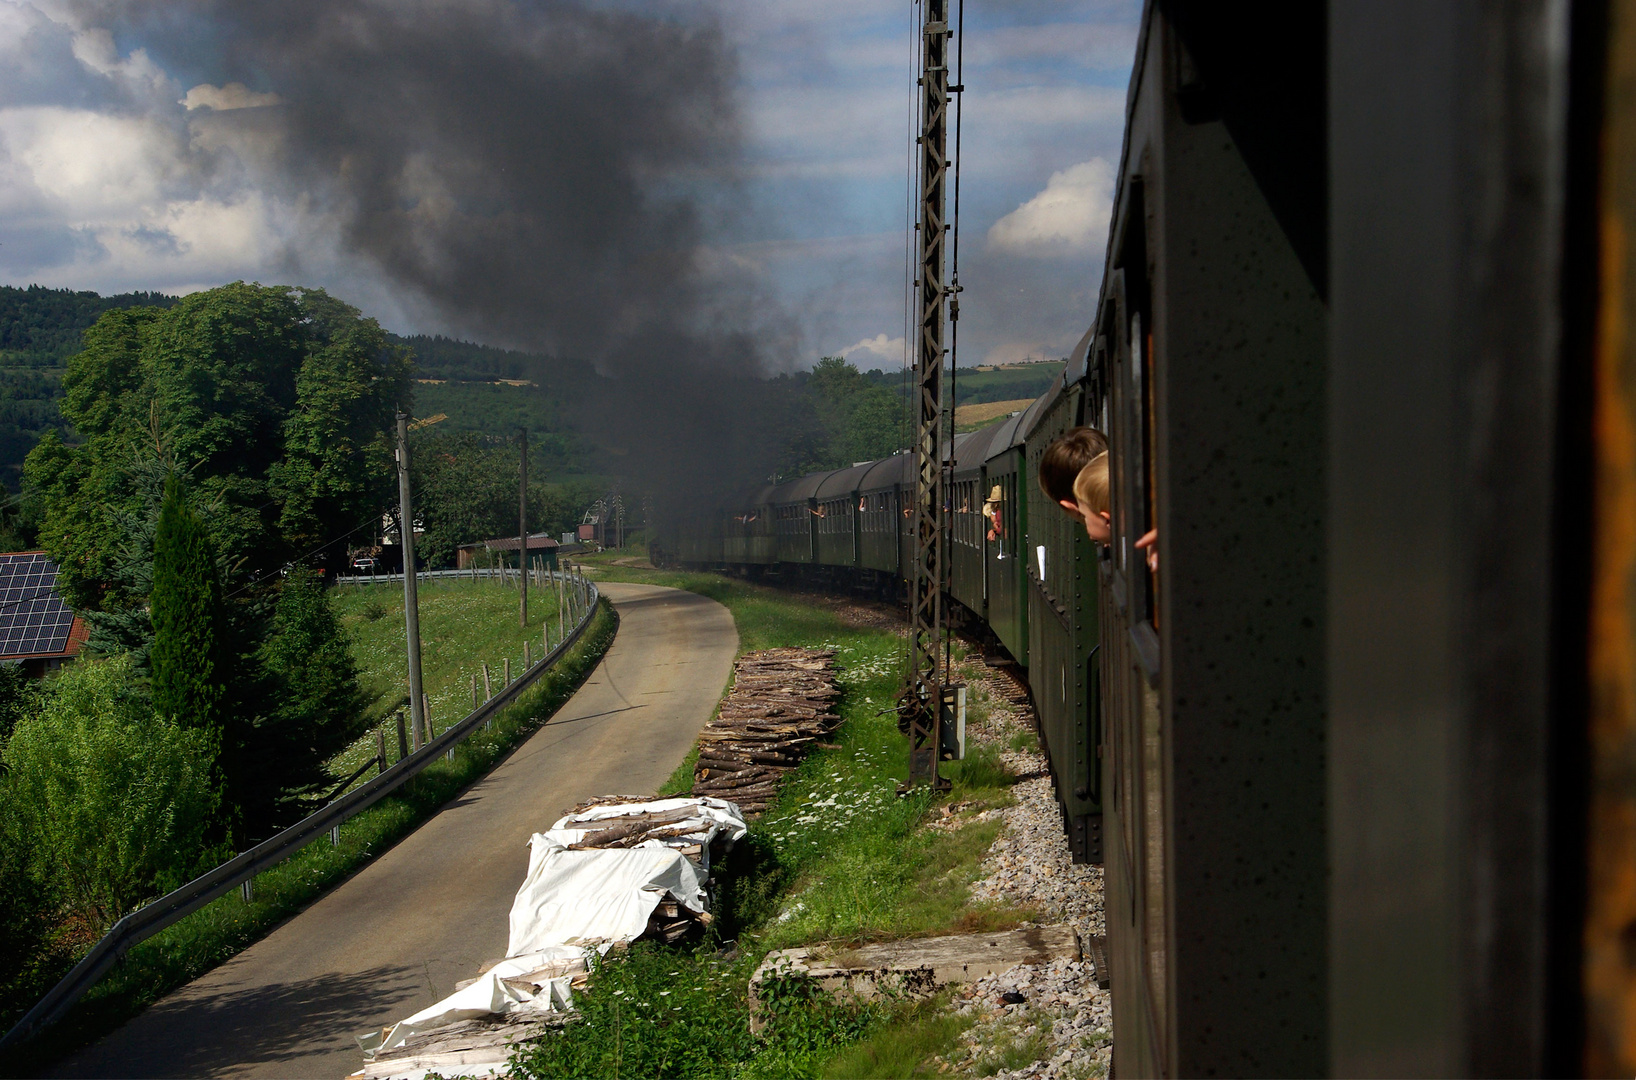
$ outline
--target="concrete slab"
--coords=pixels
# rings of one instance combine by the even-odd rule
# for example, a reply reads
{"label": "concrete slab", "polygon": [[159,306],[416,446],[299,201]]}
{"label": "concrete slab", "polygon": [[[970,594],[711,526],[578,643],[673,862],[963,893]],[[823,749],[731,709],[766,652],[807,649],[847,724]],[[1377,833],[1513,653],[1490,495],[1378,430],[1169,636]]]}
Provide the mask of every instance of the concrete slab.
{"label": "concrete slab", "polygon": [[1021,964],[1044,964],[1056,959],[1082,960],[1081,944],[1076,931],[1069,925],[1053,925],[1000,932],[905,940],[854,947],[820,946],[782,950],[769,954],[751,979],[752,1029],[759,1029],[757,988],[767,979],[795,976],[811,979],[830,994],[867,1000],[882,996],[922,996],[952,984],[965,984]]}

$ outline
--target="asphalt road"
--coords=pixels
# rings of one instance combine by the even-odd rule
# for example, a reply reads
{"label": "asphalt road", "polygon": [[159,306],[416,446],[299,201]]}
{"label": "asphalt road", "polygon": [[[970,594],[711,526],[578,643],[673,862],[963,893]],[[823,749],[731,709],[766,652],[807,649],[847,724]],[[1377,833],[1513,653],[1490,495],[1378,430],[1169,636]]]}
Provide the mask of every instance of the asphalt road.
{"label": "asphalt road", "polygon": [[601,583],[622,618],[618,635],[602,663],[561,711],[503,764],[361,872],[229,962],[173,993],[103,1040],[58,1066],[54,1075],[78,1077],[216,1077],[341,1078],[364,1064],[353,1036],[392,1023],[451,993],[457,981],[475,976],[482,962],[505,954],[509,906],[526,870],[528,836],[551,825],[564,808],[595,794],[651,794],[682,760],[725,688],[738,637],[728,610],[695,594],[655,586]]}

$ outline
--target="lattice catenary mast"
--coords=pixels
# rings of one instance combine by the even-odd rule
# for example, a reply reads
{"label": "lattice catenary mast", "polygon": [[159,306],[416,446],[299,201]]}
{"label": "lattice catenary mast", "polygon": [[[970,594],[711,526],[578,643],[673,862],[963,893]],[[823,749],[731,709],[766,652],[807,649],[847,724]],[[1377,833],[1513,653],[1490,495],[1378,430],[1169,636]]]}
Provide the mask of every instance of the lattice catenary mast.
{"label": "lattice catenary mast", "polygon": [[914,523],[915,557],[909,583],[910,671],[899,704],[900,724],[910,739],[909,784],[938,784],[939,726],[945,672],[941,669],[943,583],[945,574],[942,375],[945,356],[944,338],[949,290],[945,280],[947,227],[945,223],[949,86],[949,49],[948,0],[924,0],[920,124],[917,304],[915,487]]}

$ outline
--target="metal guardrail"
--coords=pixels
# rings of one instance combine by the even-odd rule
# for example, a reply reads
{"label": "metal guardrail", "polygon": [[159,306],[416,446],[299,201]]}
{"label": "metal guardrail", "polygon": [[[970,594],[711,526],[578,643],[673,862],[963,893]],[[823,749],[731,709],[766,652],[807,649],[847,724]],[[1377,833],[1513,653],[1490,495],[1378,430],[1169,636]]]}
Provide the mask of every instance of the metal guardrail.
{"label": "metal guardrail", "polygon": [[[500,578],[510,582],[519,571],[510,567],[487,567],[469,568],[456,570],[421,570],[416,572],[416,580],[449,579]],[[354,584],[381,584],[400,583],[405,579],[402,572],[375,574],[342,574],[334,576],[333,583],[337,585]],[[553,571],[543,571],[549,574]]]}
{"label": "metal guardrail", "polygon": [[87,955],[0,1039],[0,1051],[18,1045],[57,1020],[131,948],[295,854],[300,849],[388,795],[446,753],[513,700],[579,641],[595,612],[600,592],[587,578],[559,573],[568,587],[578,589],[580,612],[572,631],[546,655],[497,694],[415,752],[374,778],[300,821],[188,883],[120,919]]}

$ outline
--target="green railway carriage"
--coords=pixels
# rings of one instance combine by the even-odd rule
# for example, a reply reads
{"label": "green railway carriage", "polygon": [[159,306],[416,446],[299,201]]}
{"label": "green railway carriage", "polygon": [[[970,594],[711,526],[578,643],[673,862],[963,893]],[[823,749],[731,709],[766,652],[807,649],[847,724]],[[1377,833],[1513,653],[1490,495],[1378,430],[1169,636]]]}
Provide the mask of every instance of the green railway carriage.
{"label": "green railway carriage", "polygon": [[[1081,524],[1042,496],[1035,479],[1041,454],[1054,438],[1083,421],[1089,383],[1083,341],[1064,374],[1022,414],[957,437],[946,451],[947,503],[951,525],[945,557],[948,597],[979,623],[986,623],[999,642],[1026,670],[1074,858],[1094,862],[1101,859],[1100,711],[1096,699],[1099,683],[1093,659],[1098,649],[1097,555]],[[806,476],[741,497],[717,515],[717,537],[700,534],[689,541],[687,563],[724,562],[744,568],[773,565],[794,573],[873,588],[890,587],[911,572],[915,557],[913,456],[899,456]]]}
{"label": "green railway carriage", "polygon": [[858,485],[861,510],[860,531],[860,566],[866,570],[899,578],[904,576],[905,567],[902,563],[903,504],[900,493],[906,481],[912,477],[913,456],[900,454],[874,463],[868,467]]}
{"label": "green railway carriage", "polygon": [[675,558],[685,564],[699,566],[716,565],[724,562],[723,530],[719,514],[700,508],[690,513],[671,537],[671,545]]}
{"label": "green railway carriage", "polygon": [[730,507],[723,512],[723,561],[729,564],[756,565],[769,565],[777,560],[777,530],[770,496],[775,488],[768,484],[747,499]]}
{"label": "green railway carriage", "polygon": [[827,566],[857,568],[860,558],[860,528],[859,485],[875,463],[867,462],[829,475],[814,492],[816,519],[818,562]]}
{"label": "green railway carriage", "polygon": [[949,587],[951,596],[980,620],[987,616],[987,586],[985,548],[988,542],[988,521],[983,510],[989,491],[985,484],[985,467],[988,449],[1006,421],[1001,421],[963,437],[955,451],[949,498],[950,526],[948,541]]}
{"label": "green railway carriage", "polygon": [[786,483],[776,488],[770,497],[777,535],[778,562],[811,565],[817,563],[818,542],[816,493],[819,487],[833,472],[823,472],[809,475]]}
{"label": "green railway carriage", "polygon": [[[1098,552],[1079,519],[1048,500],[1035,484],[1029,494],[1037,497],[1041,509],[1028,517],[1025,564],[1028,581],[1029,679],[1041,733],[1075,861],[1102,862],[1102,812],[1099,762],[1100,734],[1099,684],[1095,659],[1100,641],[1097,601]],[[1027,476],[1037,478],[1040,459],[1051,442],[1083,421],[1085,385],[1067,379],[1057,384],[1025,415]]]}
{"label": "green railway carriage", "polygon": [[1024,450],[1016,435],[1021,422],[1021,416],[1010,418],[1001,425],[990,444],[984,472],[988,495],[1000,496],[991,502],[991,517],[985,532],[985,580],[987,591],[986,617],[989,628],[1014,659],[1026,664],[1028,640],[1026,563],[1022,558],[1031,490],[1025,474]]}

